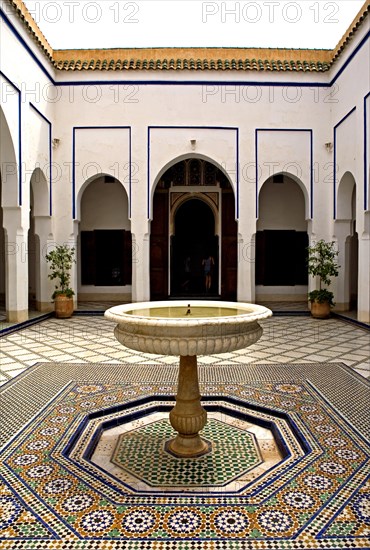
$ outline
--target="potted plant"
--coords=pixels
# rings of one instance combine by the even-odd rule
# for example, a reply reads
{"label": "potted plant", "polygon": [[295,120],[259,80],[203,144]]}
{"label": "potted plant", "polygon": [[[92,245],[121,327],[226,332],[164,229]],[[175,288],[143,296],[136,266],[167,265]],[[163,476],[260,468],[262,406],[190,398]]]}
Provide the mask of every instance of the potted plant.
{"label": "potted plant", "polygon": [[75,249],[65,245],[58,245],[50,253],[45,256],[46,260],[50,265],[51,273],[47,276],[52,280],[57,279],[59,283],[55,286],[55,290],[52,295],[55,306],[55,314],[57,318],[68,318],[72,316],[73,312],[73,298],[74,292],[70,287],[70,273],[72,266],[75,261],[74,257]]}
{"label": "potted plant", "polygon": [[326,288],[323,288],[323,285],[329,286],[331,282],[331,277],[337,277],[339,266],[336,261],[338,253],[335,249],[335,242],[327,242],[321,239],[313,246],[307,248],[308,252],[308,274],[319,277],[319,289],[311,291],[308,296],[311,306],[311,313],[313,317],[321,319],[329,318],[331,307],[335,305],[333,293]]}

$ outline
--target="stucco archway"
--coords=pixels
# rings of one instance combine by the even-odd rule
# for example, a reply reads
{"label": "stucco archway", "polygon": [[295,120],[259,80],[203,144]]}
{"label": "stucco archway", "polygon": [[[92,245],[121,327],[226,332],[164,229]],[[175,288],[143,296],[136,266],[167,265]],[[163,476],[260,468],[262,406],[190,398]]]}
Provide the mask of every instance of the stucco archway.
{"label": "stucco archway", "polygon": [[334,232],[338,245],[338,262],[340,266],[338,278],[336,282],[336,294],[335,292],[336,308],[338,311],[357,310],[358,278],[358,237],[356,225],[356,182],[352,172],[346,171],[339,182],[337,194],[337,216],[334,226]]}
{"label": "stucco archway", "polygon": [[260,300],[302,301],[307,299],[308,280],[306,260],[308,243],[307,226],[308,198],[303,183],[298,181],[296,176],[285,173],[278,173],[267,179],[261,187],[259,195],[259,218],[257,223],[256,246],[256,297]]}
{"label": "stucco archway", "polygon": [[2,180],[2,207],[17,207],[19,204],[19,167],[16,159],[15,148],[11,134],[3,109],[0,107],[0,127],[1,131],[0,150],[0,169]]}
{"label": "stucco archway", "polygon": [[78,272],[79,280],[79,299],[91,301],[103,300],[126,301],[131,299],[132,263],[131,225],[128,215],[128,197],[125,189],[121,182],[109,174],[101,174],[90,179],[82,186],[78,196],[79,242]]}
{"label": "stucco archway", "polygon": [[1,131],[0,150],[1,209],[0,254],[1,265],[0,272],[0,294],[6,313],[6,319],[10,322],[19,322],[28,319],[28,305],[27,266],[19,251],[25,252],[25,243],[26,235],[23,230],[22,223],[22,213],[20,205],[19,166],[16,157],[15,148],[10,129],[3,110],[0,107],[0,127]]}
{"label": "stucco archway", "polygon": [[41,311],[49,311],[52,309],[50,284],[48,280],[48,267],[46,263],[45,256],[52,238],[52,233],[50,209],[50,197],[48,184],[46,176],[40,168],[36,168],[33,172],[30,181],[30,218],[28,236],[27,256],[28,262],[28,276],[29,308]]}
{"label": "stucco archway", "polygon": [[[161,170],[153,198],[153,218],[151,224],[150,249],[150,283],[151,299],[165,299],[170,295],[193,295],[201,297],[205,294],[201,276],[202,256],[211,251],[215,261],[215,274],[212,287],[213,295],[227,299],[235,299],[237,291],[237,223],[235,219],[235,199],[231,183],[223,171],[218,168],[217,164],[193,155],[174,163],[169,163],[167,170]],[[198,242],[192,246],[190,237],[192,224],[198,227],[197,215],[202,208],[213,221],[206,226],[213,226],[211,239],[203,239],[198,228]],[[181,281],[183,264],[191,251],[194,275],[192,289],[183,287]],[[176,233],[176,216],[185,208],[189,226],[189,239],[185,237],[186,229],[182,232],[184,236],[177,240]]]}

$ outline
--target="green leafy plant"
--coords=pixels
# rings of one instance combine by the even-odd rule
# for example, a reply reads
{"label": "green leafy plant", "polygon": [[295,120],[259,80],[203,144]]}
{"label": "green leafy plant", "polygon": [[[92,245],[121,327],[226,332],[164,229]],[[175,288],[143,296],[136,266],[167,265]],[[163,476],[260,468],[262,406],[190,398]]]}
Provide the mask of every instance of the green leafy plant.
{"label": "green leafy plant", "polygon": [[335,241],[327,242],[321,239],[313,246],[307,248],[308,254],[308,271],[310,275],[319,277],[319,289],[310,292],[308,297],[311,302],[315,301],[320,303],[327,302],[332,306],[334,305],[334,296],[332,292],[325,288],[323,288],[323,285],[329,286],[331,283],[331,278],[338,276],[340,266],[337,264],[336,259],[338,255],[338,251],[335,250]]}
{"label": "green leafy plant", "polygon": [[58,245],[55,249],[45,256],[46,260],[50,265],[50,274],[47,276],[52,280],[57,279],[59,283],[55,286],[55,290],[52,295],[53,300],[59,295],[65,295],[70,298],[74,295],[74,291],[69,287],[70,283],[70,273],[72,266],[77,261],[74,259],[75,249],[65,245]]}

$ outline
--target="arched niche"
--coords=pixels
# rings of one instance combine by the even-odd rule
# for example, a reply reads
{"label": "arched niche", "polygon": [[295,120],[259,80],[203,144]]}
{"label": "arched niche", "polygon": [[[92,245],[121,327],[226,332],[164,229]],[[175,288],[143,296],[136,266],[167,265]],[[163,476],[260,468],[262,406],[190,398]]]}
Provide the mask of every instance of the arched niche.
{"label": "arched niche", "polygon": [[[1,130],[0,149],[0,310],[5,313],[8,309],[9,303],[9,296],[12,288],[13,294],[16,293],[15,289],[16,285],[20,284],[10,272],[9,259],[6,254],[7,244],[7,239],[9,239],[9,228],[5,227],[5,215],[4,210],[8,208],[15,208],[19,206],[19,184],[18,173],[19,167],[16,160],[15,147],[7,121],[3,110],[0,106],[0,126]],[[13,246],[9,243],[9,247]],[[8,317],[8,312],[5,316]]]}
{"label": "arched niche", "polygon": [[128,215],[128,198],[125,188],[119,180],[107,174],[101,174],[85,182],[78,195],[78,210],[80,241],[79,274],[80,279],[79,294],[80,299],[96,300],[109,299],[127,299],[131,291],[132,263],[131,224]]}
{"label": "arched niche", "polygon": [[0,126],[1,130],[0,149],[0,168],[2,180],[2,207],[15,207],[19,205],[19,186],[18,173],[19,167],[16,160],[15,147],[11,135],[11,133],[3,110],[0,106]]}
{"label": "arched niche", "polygon": [[353,220],[353,194],[356,184],[354,176],[351,172],[347,171],[342,177],[339,183],[337,191],[337,209],[336,218],[339,220]]}
{"label": "arched niche", "polygon": [[334,225],[334,234],[338,244],[338,262],[340,266],[338,278],[336,280],[336,291],[335,296],[336,308],[338,311],[357,310],[358,280],[358,253],[359,241],[357,232],[356,217],[357,204],[356,181],[353,175],[350,171],[346,171],[340,180],[337,190],[336,205],[336,217]]}
{"label": "arched niche", "polygon": [[[216,168],[224,177],[230,187],[234,193],[234,198],[236,195],[236,191],[234,183],[225,169],[222,165],[213,159],[205,155],[200,154],[196,153],[186,153],[188,154],[180,155],[173,159],[172,159],[161,168],[151,184],[150,191],[150,204],[153,205],[154,194],[163,180],[164,175],[169,173],[171,169],[176,165],[180,165],[184,162],[190,164],[194,160],[203,161],[203,164],[208,164]],[[151,208],[151,213],[153,213],[153,208]]]}
{"label": "arched niche", "polygon": [[45,292],[48,287],[47,275],[48,271],[45,266],[45,256],[47,245],[51,235],[50,199],[49,188],[46,176],[38,166],[33,172],[30,181],[30,219],[28,235],[27,257],[28,265],[28,283],[29,309],[45,311],[49,310],[50,298]]}
{"label": "arched niche", "polygon": [[297,177],[287,173],[277,173],[264,182],[259,192],[259,217],[257,223],[256,246],[256,290],[258,299],[271,300],[305,300],[307,296],[308,275],[307,270],[307,250],[308,242],[307,227],[308,197],[303,183],[299,181]]}

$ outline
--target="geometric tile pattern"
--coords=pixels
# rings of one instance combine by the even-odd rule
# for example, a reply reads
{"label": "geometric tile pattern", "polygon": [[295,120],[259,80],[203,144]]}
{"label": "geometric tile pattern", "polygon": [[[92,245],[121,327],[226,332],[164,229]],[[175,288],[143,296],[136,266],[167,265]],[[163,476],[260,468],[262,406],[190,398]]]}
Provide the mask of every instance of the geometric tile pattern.
{"label": "geometric tile pattern", "polygon": [[[353,426],[349,425],[309,382],[281,378],[273,382],[261,381],[225,385],[220,383],[202,384],[203,405],[207,408],[225,402],[227,407],[259,411],[285,418],[299,436],[303,454],[288,466],[283,462],[245,486],[240,494],[195,494],[184,491],[176,495],[164,494],[134,495],[120,484],[108,480],[98,467],[73,459],[73,449],[79,432],[83,441],[86,419],[119,412],[124,416],[127,409],[134,406],[144,412],[154,395],[160,407],[173,397],[174,385],[149,384],[72,382],[50,402],[2,451],[1,528],[1,549],[91,549],[95,548],[148,549],[255,549],[326,549],[369,548],[369,501],[370,446]],[[87,435],[84,444],[87,449],[92,435]]]}
{"label": "geometric tile pattern", "polygon": [[[112,413],[106,417],[116,426],[101,433],[101,423],[97,423],[100,439],[96,446],[92,434],[92,444],[94,451],[89,460],[115,478],[121,480],[127,490],[150,493],[163,491],[167,493],[192,492],[202,492],[207,487],[207,493],[216,492],[221,493],[240,492],[243,486],[280,462],[288,454],[281,441],[283,434],[290,431],[285,420],[277,419],[275,430],[276,435],[279,440],[277,446],[273,433],[268,427],[273,418],[265,413],[254,414],[254,423],[240,418],[241,414],[245,415],[247,408],[234,406],[233,410],[222,408],[222,412],[213,410],[209,410],[207,423],[201,435],[212,442],[212,453],[195,459],[173,457],[171,453],[164,452],[164,442],[173,437],[174,432],[170,425],[168,412],[157,412],[149,414],[147,410],[141,412],[142,416],[132,422],[122,422],[122,412]],[[77,439],[73,452],[73,459],[82,463],[86,456]],[[289,451],[291,456],[302,456],[302,450],[289,432],[288,438],[292,440]],[[95,420],[86,425],[85,432],[93,433]],[[207,402],[207,409],[219,409],[221,404]],[[133,439],[134,445],[123,445],[127,439]],[[236,409],[240,414],[235,417]]]}
{"label": "geometric tile pattern", "polygon": [[152,486],[185,486],[199,486],[197,487],[224,485],[236,477],[241,475],[261,462],[261,457],[253,435],[245,431],[214,419],[209,419],[202,433],[202,437],[213,443],[212,452],[198,459],[177,458],[163,450],[163,444],[175,435],[168,419],[162,419],[119,436],[116,448],[111,458],[112,462]]}

